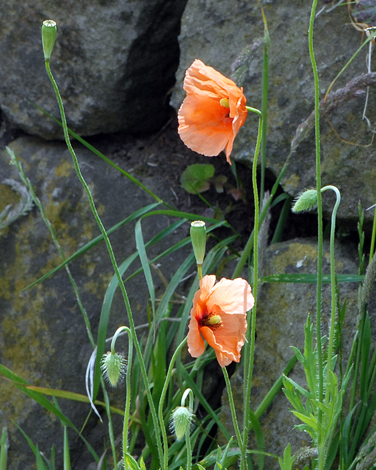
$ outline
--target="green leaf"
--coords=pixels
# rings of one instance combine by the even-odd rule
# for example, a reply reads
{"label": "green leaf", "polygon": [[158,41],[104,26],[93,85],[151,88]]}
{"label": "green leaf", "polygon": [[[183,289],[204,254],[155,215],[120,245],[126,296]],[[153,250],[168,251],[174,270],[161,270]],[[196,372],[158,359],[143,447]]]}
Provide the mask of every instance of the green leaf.
{"label": "green leaf", "polygon": [[300,362],[304,365],[305,361],[305,359],[303,355],[299,349],[293,346],[291,346],[295,354],[295,355]]}
{"label": "green leaf", "polygon": [[124,465],[125,470],[141,470],[141,468],[136,461],[131,455],[127,453],[125,456],[125,460]]}
{"label": "green leaf", "polygon": [[7,468],[7,450],[9,446],[8,441],[7,429],[4,425],[0,439],[0,470],[6,470]]}
{"label": "green leaf", "polygon": [[371,342],[371,335],[370,318],[367,312],[364,319],[363,330],[361,336],[361,360],[362,362],[360,378],[360,397],[363,403],[366,404],[368,400],[368,379],[370,363],[369,359]]}
{"label": "green leaf", "polygon": [[279,464],[281,468],[281,470],[290,470],[292,469],[292,465],[295,458],[295,456],[292,456],[291,458],[291,449],[290,444],[288,444],[284,452],[283,459],[279,458]]}
{"label": "green leaf", "polygon": [[89,451],[92,455],[96,462],[98,462],[99,458],[91,446],[82,435],[79,431],[67,417],[55,406],[45,397],[41,394],[27,388],[29,384],[23,379],[19,376],[6,367],[0,363],[0,374],[13,382],[14,385],[31,398],[48,411],[52,413],[60,419],[63,424],[68,426],[74,430],[80,437],[85,443]]}
{"label": "green leaf", "polygon": [[313,394],[309,392],[302,387],[289,377],[285,376],[284,379],[284,385],[286,388],[286,383],[290,383],[300,394],[304,396],[308,399],[312,399],[314,398]]}
{"label": "green leaf", "polygon": [[253,412],[250,408],[249,413],[250,422],[255,433],[257,441],[258,450],[260,450],[261,451],[258,457],[258,468],[259,470],[263,470],[264,466],[264,456],[262,452],[264,451],[265,447],[264,437],[263,434],[260,423],[257,417],[254,412]]}
{"label": "green leaf", "polygon": [[183,187],[188,193],[193,194],[200,193],[205,191],[209,189],[210,185],[209,180],[214,176],[215,170],[213,164],[195,164],[187,167],[187,169],[182,173],[181,178],[181,183]]}
{"label": "green leaf", "polygon": [[135,229],[135,234],[136,244],[139,256],[142,266],[150,297],[153,315],[153,320],[155,317],[155,295],[154,284],[147,255],[145,245],[143,238],[141,223],[141,219],[139,219],[136,224]]}
{"label": "green leaf", "polygon": [[[268,276],[261,278],[260,282],[269,283],[300,283],[317,284],[317,275],[304,273],[298,274],[285,274],[277,274]],[[361,282],[365,279],[363,275],[353,274],[338,274],[337,279],[338,283],[349,282]],[[323,283],[330,283],[330,274],[323,274]]]}
{"label": "green leaf", "polygon": [[218,175],[213,181],[217,193],[223,193],[224,191],[224,186],[227,181],[227,177],[223,175]]}
{"label": "green leaf", "polygon": [[68,438],[68,431],[67,426],[64,426],[64,470],[71,470],[70,456],[70,452]]}
{"label": "green leaf", "polygon": [[[72,261],[76,258],[80,256],[90,249],[103,240],[103,235],[100,235],[95,238],[82,247],[75,253],[68,258],[62,263],[29,285],[23,288],[20,292],[22,292],[45,280],[47,278],[52,275]],[[136,211],[128,217],[107,230],[107,235],[109,235],[126,223],[130,222],[139,217],[158,206],[160,203],[155,203],[144,207]]]}

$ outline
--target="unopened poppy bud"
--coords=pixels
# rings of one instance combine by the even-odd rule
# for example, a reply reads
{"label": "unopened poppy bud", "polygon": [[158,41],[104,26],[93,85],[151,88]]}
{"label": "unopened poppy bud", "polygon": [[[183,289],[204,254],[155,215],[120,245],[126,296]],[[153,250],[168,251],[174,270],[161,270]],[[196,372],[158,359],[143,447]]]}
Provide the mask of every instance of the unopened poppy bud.
{"label": "unopened poppy bud", "polygon": [[223,98],[220,101],[220,105],[227,108],[230,108],[229,101],[229,99]]}
{"label": "unopened poppy bud", "polygon": [[111,386],[115,387],[118,383],[124,376],[126,372],[126,362],[124,357],[115,352],[108,352],[103,355],[101,363],[101,368],[106,379],[107,379]]}
{"label": "unopened poppy bud", "polygon": [[317,203],[317,193],[316,189],[310,189],[312,190],[307,190],[300,195],[295,202],[294,206],[293,206],[292,210],[294,213],[297,212],[306,211],[311,209],[314,208]]}
{"label": "unopened poppy bud", "polygon": [[202,265],[204,260],[206,247],[206,229],[205,222],[198,220],[191,223],[190,235],[193,248],[196,259],[197,265]]}
{"label": "unopened poppy bud", "polygon": [[42,27],[42,41],[45,60],[49,60],[51,56],[55,42],[57,31],[56,21],[50,20],[44,20]]}
{"label": "unopened poppy bud", "polygon": [[172,431],[174,431],[176,436],[177,440],[181,440],[184,436],[187,430],[191,424],[193,419],[194,414],[190,412],[188,408],[183,406],[178,406],[173,412],[171,416],[170,426]]}

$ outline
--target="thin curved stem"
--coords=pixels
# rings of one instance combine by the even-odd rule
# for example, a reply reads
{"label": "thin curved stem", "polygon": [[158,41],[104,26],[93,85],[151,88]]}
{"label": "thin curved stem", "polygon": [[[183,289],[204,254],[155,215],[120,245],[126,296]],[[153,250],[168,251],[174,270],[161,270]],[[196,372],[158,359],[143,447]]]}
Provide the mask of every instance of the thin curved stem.
{"label": "thin curved stem", "polygon": [[[253,108],[247,108],[259,115],[259,124],[258,133],[252,169],[252,182],[254,198],[254,216],[253,259],[253,283],[254,307],[248,314],[248,325],[251,325],[251,329],[247,329],[244,356],[244,386],[245,390],[244,397],[244,424],[242,442],[238,444],[242,446],[242,456],[246,454],[246,449],[248,440],[249,426],[249,412],[253,370],[255,345],[256,323],[257,302],[258,280],[258,243],[259,221],[259,212],[260,212],[257,182],[257,169],[258,157],[262,140],[262,112]],[[247,468],[246,460],[242,458],[241,469],[243,470]]]}
{"label": "thin curved stem", "polygon": [[226,367],[222,367],[223,374],[225,379],[228,395],[232,419],[235,432],[241,452],[241,458],[242,462],[241,466],[243,469],[246,464],[246,446],[244,446],[237,419],[236,411],[232,392],[230,380],[227,371]]}
{"label": "thin curved stem", "polygon": [[[321,327],[322,293],[322,280],[323,276],[322,269],[323,245],[323,232],[321,182],[321,165],[320,142],[320,123],[319,100],[319,77],[314,53],[313,42],[313,34],[315,14],[318,0],[313,0],[312,5],[309,27],[309,37],[308,39],[309,51],[314,77],[315,105],[315,136],[316,158],[316,179],[317,201],[318,225],[318,250],[317,273],[316,308],[316,330],[317,346],[318,368],[318,399],[322,403],[323,395],[323,365],[322,350]],[[323,470],[324,466],[325,453],[319,450],[318,463],[318,469]],[[318,425],[322,424],[322,412],[320,408],[318,415]]]}
{"label": "thin curved stem", "polygon": [[164,422],[163,412],[163,408],[164,400],[166,395],[170,380],[173,367],[177,357],[180,352],[182,348],[186,343],[189,337],[186,337],[180,344],[177,348],[172,357],[161,394],[159,404],[158,411],[160,427],[162,433],[163,445],[163,460],[161,461],[163,470],[168,470],[168,444],[167,435]]}
{"label": "thin curved stem", "polygon": [[77,175],[88,197],[90,206],[93,214],[107,247],[111,262],[119,284],[120,289],[122,293],[132,334],[135,344],[136,351],[140,362],[140,367],[148,400],[154,426],[159,459],[162,463],[163,455],[161,437],[157,414],[155,408],[150,391],[147,373],[142,354],[141,348],[138,341],[135,328],[133,317],[129,300],[115,257],[109,238],[97,211],[91,192],[81,172],[75,152],[71,144],[63,104],[60,93],[50,68],[49,60],[46,58],[45,63],[46,70],[55,92],[59,107],[66,144],[71,155]]}
{"label": "thin curved stem", "polygon": [[[339,205],[340,205],[341,197],[339,190],[335,186],[329,185],[322,188],[321,193],[329,189],[333,190],[336,195],[336,202],[332,212],[330,238],[330,260],[331,282],[331,318],[329,339],[327,359],[327,375],[326,382],[329,383],[329,376],[331,371],[331,367],[333,350],[334,337],[336,314],[336,290],[335,277],[336,273],[335,268],[335,249],[334,245],[335,241],[335,232],[336,218]],[[329,387],[326,387],[325,401],[328,405],[329,395]]]}
{"label": "thin curved stem", "polygon": [[[186,431],[185,435],[186,441],[187,465],[186,470],[191,470],[192,466],[192,454],[190,436],[190,425],[188,425]],[[188,394],[189,396],[189,410],[192,414],[193,416],[194,400],[193,391],[189,388],[187,389],[186,389],[182,397],[181,404],[181,406],[185,406],[185,400]]]}
{"label": "thin curved stem", "polygon": [[133,347],[132,332],[128,327],[124,326],[118,328],[113,337],[111,343],[111,352],[115,353],[115,344],[118,337],[123,331],[127,332],[129,340],[128,345],[128,356],[127,360],[126,383],[126,399],[124,416],[123,425],[123,456],[124,468],[128,469],[126,456],[128,452],[128,430],[130,410],[131,398],[131,375],[133,355]]}

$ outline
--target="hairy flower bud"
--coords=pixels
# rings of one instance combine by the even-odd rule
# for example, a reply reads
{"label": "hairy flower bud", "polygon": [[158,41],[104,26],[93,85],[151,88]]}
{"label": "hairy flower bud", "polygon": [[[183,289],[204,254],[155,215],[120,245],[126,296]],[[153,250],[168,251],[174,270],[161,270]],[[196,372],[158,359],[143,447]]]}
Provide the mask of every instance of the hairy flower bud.
{"label": "hairy flower bud", "polygon": [[317,203],[317,190],[315,189],[309,189],[311,190],[307,190],[300,195],[296,200],[292,210],[294,213],[303,211],[307,211],[314,208]]}
{"label": "hairy flower bud", "polygon": [[114,387],[118,384],[119,380],[121,381],[124,376],[126,372],[126,361],[124,357],[115,352],[108,352],[103,355],[101,363],[101,368],[105,377],[111,386]]}
{"label": "hairy flower bud", "polygon": [[177,440],[181,440],[184,436],[187,430],[191,424],[193,420],[193,413],[190,412],[188,408],[183,406],[178,406],[173,412],[171,416],[170,425],[171,430],[175,433]]}

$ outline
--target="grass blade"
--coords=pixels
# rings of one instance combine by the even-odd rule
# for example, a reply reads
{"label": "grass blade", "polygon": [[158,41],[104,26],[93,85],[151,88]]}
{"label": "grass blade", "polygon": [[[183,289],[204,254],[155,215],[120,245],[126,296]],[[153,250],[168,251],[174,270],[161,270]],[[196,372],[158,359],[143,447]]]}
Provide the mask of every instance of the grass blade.
{"label": "grass blade", "polygon": [[[103,235],[99,235],[88,243],[82,247],[75,253],[68,258],[62,263],[31,284],[23,288],[20,292],[22,292],[34,286],[38,283],[42,282],[49,277],[54,274],[59,270],[64,267],[75,259],[80,256],[103,240]],[[125,224],[132,221],[137,218],[143,215],[148,211],[153,209],[159,205],[159,203],[155,203],[144,207],[135,212],[125,219],[112,227],[107,231],[108,236],[109,235]]]}
{"label": "grass blade", "polygon": [[88,449],[94,458],[97,463],[99,459],[95,451],[69,419],[55,406],[45,397],[41,394],[35,391],[28,388],[28,383],[16,374],[9,369],[4,366],[5,365],[0,364],[0,374],[12,381],[14,385],[31,398],[48,411],[52,413],[56,416],[67,426],[73,429],[81,438],[85,443]]}
{"label": "grass blade", "polygon": [[66,426],[64,426],[64,470],[71,470],[70,457],[69,445],[68,438],[68,430]]}
{"label": "grass blade", "polygon": [[[282,274],[275,274],[267,276],[261,278],[260,282],[267,283],[300,283],[317,284],[317,274],[308,274],[304,273],[298,274],[290,274],[284,273]],[[351,282],[361,282],[365,279],[363,275],[353,274],[338,274],[337,279],[338,283]],[[330,283],[330,274],[323,274],[323,283]]]}
{"label": "grass blade", "polygon": [[7,470],[7,451],[9,446],[8,442],[7,429],[4,425],[0,439],[0,470]]}
{"label": "grass blade", "polygon": [[139,219],[136,224],[135,231],[135,236],[138,253],[141,263],[143,270],[149,293],[151,301],[152,310],[153,316],[153,324],[155,327],[155,295],[154,284],[147,255],[144,241],[142,231],[141,223],[141,219]]}

